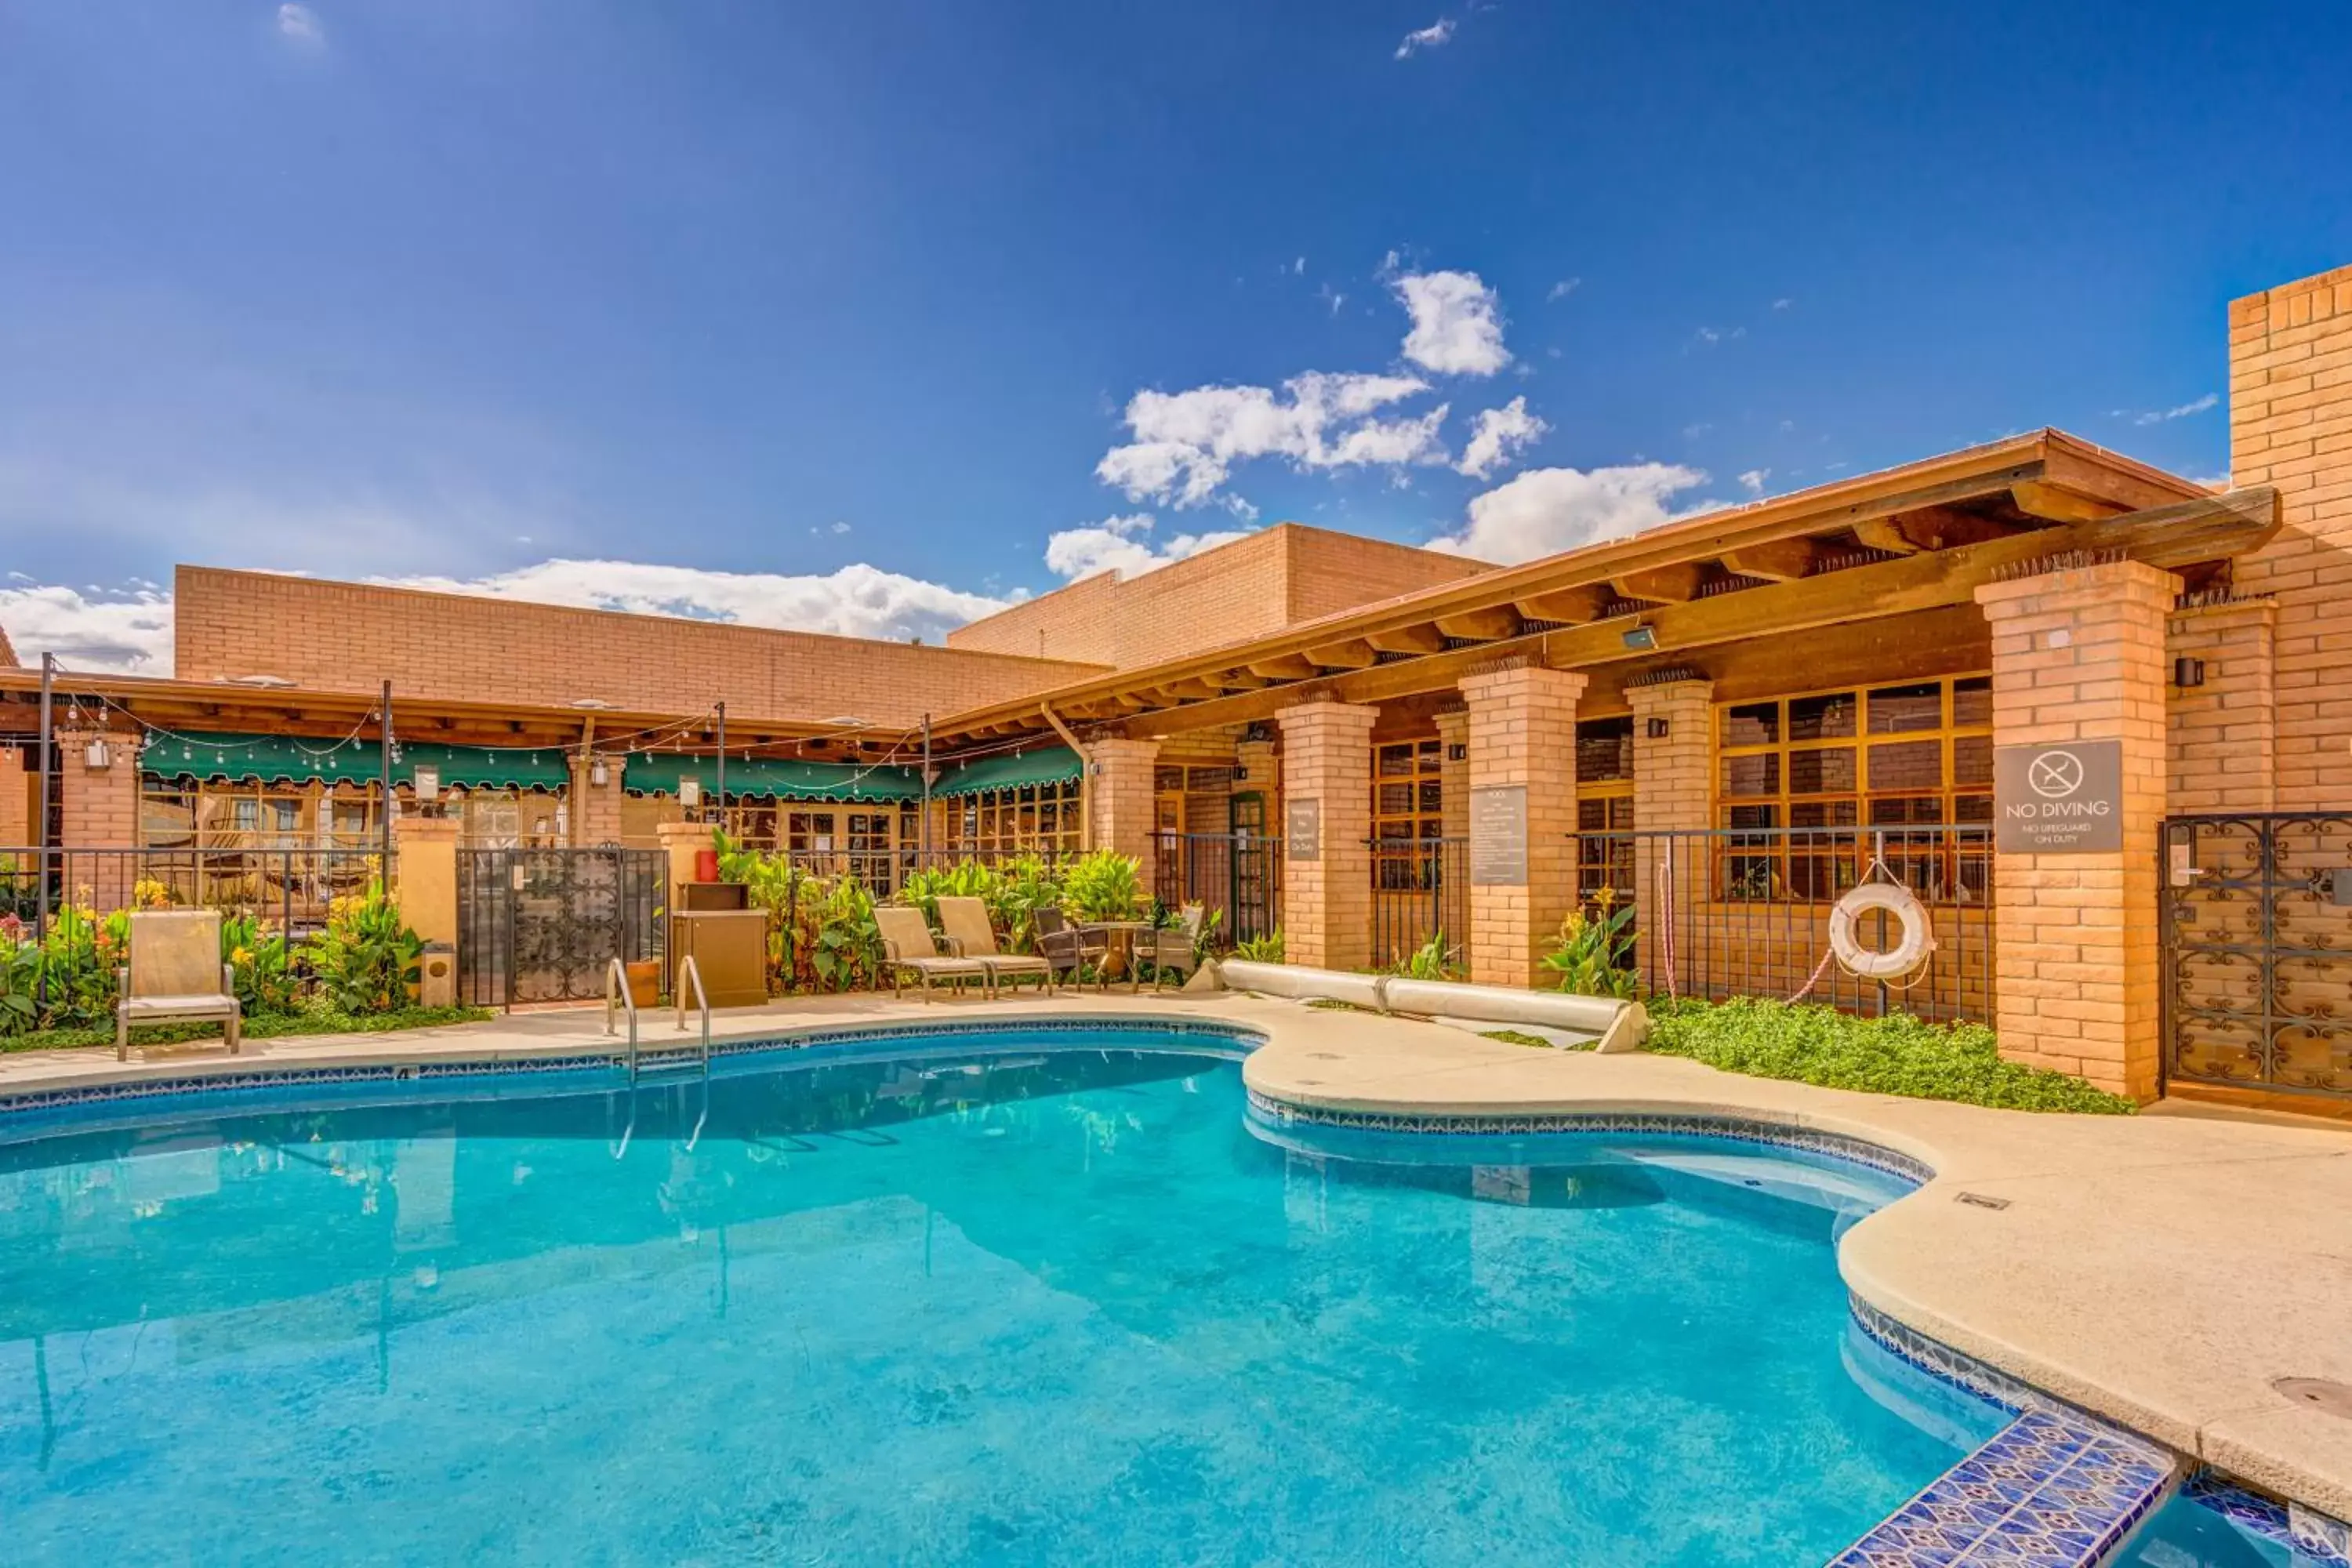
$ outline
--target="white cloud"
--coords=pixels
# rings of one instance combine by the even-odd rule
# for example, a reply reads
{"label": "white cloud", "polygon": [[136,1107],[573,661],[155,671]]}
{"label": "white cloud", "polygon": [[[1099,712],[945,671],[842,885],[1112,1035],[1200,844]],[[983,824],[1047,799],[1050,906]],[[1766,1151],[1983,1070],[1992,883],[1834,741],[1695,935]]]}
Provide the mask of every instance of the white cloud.
{"label": "white cloud", "polygon": [[482,577],[387,576],[369,580],[391,585],[568,605],[715,620],[756,626],[897,640],[919,636],[933,641],[953,627],[1003,608],[1009,601],[961,591],[859,563],[821,575],[746,573],[604,560],[554,559]]}
{"label": "white cloud", "polygon": [[2220,401],[2218,393],[2209,393],[2189,402],[2165,409],[2138,411],[2117,409],[2110,411],[2113,417],[2128,419],[2137,426],[2149,426],[2204,413],[2216,407]]}
{"label": "white cloud", "polygon": [[1445,17],[1429,26],[1408,33],[1398,46],[1393,58],[1401,60],[1408,58],[1420,50],[1443,47],[1452,39],[1458,23],[1453,18]]}
{"label": "white cloud", "polygon": [[[55,654],[63,665],[77,670],[149,675],[169,675],[173,658],[173,620],[171,596],[148,585],[113,593],[93,588],[84,592],[64,584],[0,588],[0,630],[5,630],[21,663],[35,666],[43,652]],[[11,581],[30,582],[20,574],[10,573]]]}
{"label": "white cloud", "polygon": [[1583,470],[1562,467],[1528,470],[1470,500],[1467,523],[1459,533],[1433,540],[1429,548],[1502,564],[1511,564],[1551,555],[1599,541],[1637,532],[1683,514],[1669,510],[1670,499],[1706,481],[1705,473],[1686,467],[1652,462]]}
{"label": "white cloud", "polygon": [[1554,302],[1566,297],[1580,287],[1580,277],[1570,277],[1556,281],[1550,288],[1546,296],[1546,303]]}
{"label": "white cloud", "polygon": [[1525,396],[1518,396],[1502,407],[1484,410],[1477,415],[1471,437],[1456,467],[1460,472],[1481,479],[1546,433],[1550,427],[1540,418],[1527,412]]}
{"label": "white cloud", "polygon": [[1512,358],[1505,348],[1497,297],[1475,272],[1444,270],[1391,277],[1391,285],[1410,312],[1412,324],[1402,346],[1405,359],[1438,374],[1491,375],[1504,367]]}
{"label": "white cloud", "polygon": [[1319,287],[1318,295],[1328,305],[1331,314],[1336,316],[1344,304],[1347,297],[1344,293],[1334,289],[1327,281]]}
{"label": "white cloud", "polygon": [[1246,531],[1225,531],[1172,535],[1158,551],[1145,536],[1153,531],[1156,520],[1148,512],[1109,517],[1099,522],[1058,531],[1049,537],[1045,558],[1048,568],[1066,579],[1075,580],[1114,570],[1123,578],[1133,577],[1220,545],[1248,537]]}
{"label": "white cloud", "polygon": [[1786,297],[1780,297],[1771,301],[1770,309],[1775,311],[1784,311],[1790,310],[1794,304],[1793,299]]}
{"label": "white cloud", "polygon": [[1744,471],[1738,476],[1738,481],[1750,496],[1760,496],[1772,470],[1769,468],[1759,468]]}
{"label": "white cloud", "polygon": [[1306,258],[1302,255],[1296,258],[1292,269],[1294,275],[1303,275],[1306,264]]}
{"label": "white cloud", "polygon": [[1136,501],[1153,500],[1187,509],[1213,500],[1236,462],[1269,456],[1286,458],[1303,469],[1442,459],[1436,435],[1446,410],[1415,419],[1380,420],[1368,417],[1380,408],[1428,391],[1428,384],[1412,376],[1309,373],[1286,380],[1280,393],[1262,386],[1203,386],[1179,393],[1139,392],[1129,402],[1124,418],[1136,440],[1108,451],[1097,464],[1096,476]]}
{"label": "white cloud", "polygon": [[306,5],[289,1],[278,6],[277,27],[281,36],[302,47],[314,47],[323,46],[325,39],[324,30],[317,16]]}

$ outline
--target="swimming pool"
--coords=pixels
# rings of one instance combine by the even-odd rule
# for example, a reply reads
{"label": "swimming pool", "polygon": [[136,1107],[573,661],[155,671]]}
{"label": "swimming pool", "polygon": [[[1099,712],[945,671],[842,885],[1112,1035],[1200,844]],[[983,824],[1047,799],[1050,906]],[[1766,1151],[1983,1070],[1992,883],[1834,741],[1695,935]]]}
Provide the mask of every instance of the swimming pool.
{"label": "swimming pool", "polygon": [[625,1089],[556,1076],[480,1098],[273,1108],[159,1101],[137,1123],[0,1146],[0,1504],[14,1561],[278,1561],[331,1547],[337,1563],[1172,1562],[1803,1563],[1832,1556],[2004,1423],[2001,1413],[1914,1373],[1855,1330],[1832,1263],[1834,1236],[1903,1184],[1846,1162],[1686,1136],[1446,1138],[1268,1127],[1247,1113],[1237,1063],[1210,1037],[1061,1031],[867,1043],[861,1057],[780,1054],[711,1079]]}

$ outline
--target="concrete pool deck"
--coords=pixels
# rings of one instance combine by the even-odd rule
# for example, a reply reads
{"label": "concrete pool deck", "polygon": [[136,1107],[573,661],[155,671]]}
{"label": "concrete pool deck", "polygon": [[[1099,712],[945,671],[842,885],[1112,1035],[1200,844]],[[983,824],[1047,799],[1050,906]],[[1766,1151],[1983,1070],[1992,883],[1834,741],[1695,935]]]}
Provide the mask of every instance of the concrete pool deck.
{"label": "concrete pool deck", "polygon": [[[2041,1115],[1855,1093],[1730,1075],[1675,1058],[1560,1052],[1496,1042],[1441,1026],[1233,995],[1113,994],[929,1003],[865,995],[813,999],[715,1015],[714,1038],[740,1039],[883,1024],[952,1026],[980,1020],[1183,1017],[1248,1025],[1268,1038],[1244,1068],[1253,1091],[1294,1107],[1402,1116],[1619,1113],[1726,1116],[1839,1133],[1891,1148],[1936,1170],[1928,1185],[1857,1224],[1841,1241],[1840,1269],[1857,1296],[1916,1331],[2063,1398],[2338,1520],[2352,1517],[2352,1421],[2287,1398],[2271,1386],[2281,1376],[2352,1382],[2352,1127],[2231,1115],[2179,1103],[2135,1118]],[[507,1060],[576,1054],[605,1044],[597,1011],[559,1010],[400,1034],[252,1039],[234,1059],[214,1046],[163,1047],[122,1065],[106,1048],[0,1055],[0,1095],[277,1068]],[[672,1049],[683,1039],[664,1013],[643,1020],[646,1047]]]}

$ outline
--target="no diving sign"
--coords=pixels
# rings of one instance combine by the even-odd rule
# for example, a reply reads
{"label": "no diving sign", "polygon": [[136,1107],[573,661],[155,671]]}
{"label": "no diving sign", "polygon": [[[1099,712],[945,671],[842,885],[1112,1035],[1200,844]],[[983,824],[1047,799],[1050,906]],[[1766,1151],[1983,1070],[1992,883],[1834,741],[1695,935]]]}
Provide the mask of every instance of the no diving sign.
{"label": "no diving sign", "polygon": [[2061,744],[1997,747],[1994,755],[1996,849],[2001,853],[2117,852],[2123,847],[2121,742],[2113,740]]}

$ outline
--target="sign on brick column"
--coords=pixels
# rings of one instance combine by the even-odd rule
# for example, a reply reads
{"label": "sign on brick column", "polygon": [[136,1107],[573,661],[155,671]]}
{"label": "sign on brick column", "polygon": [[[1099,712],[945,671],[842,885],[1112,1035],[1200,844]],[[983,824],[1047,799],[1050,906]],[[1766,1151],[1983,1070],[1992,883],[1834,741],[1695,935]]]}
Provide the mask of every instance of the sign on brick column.
{"label": "sign on brick column", "polygon": [[1154,773],[1159,745],[1158,740],[1105,739],[1087,743],[1087,773],[1085,783],[1093,847],[1111,849],[1139,860],[1144,889],[1152,889],[1155,874],[1154,833],[1156,829]]}
{"label": "sign on brick column", "polygon": [[1998,846],[1994,868],[1996,1030],[2005,1058],[2078,1075],[2101,1087],[2145,1100],[2156,1094],[2160,1047],[2157,837],[2167,793],[2166,622],[2179,584],[2172,575],[2137,563],[2121,562],[1979,587],[1975,595],[1990,623]]}
{"label": "sign on brick column", "polygon": [[1540,961],[1576,900],[1575,731],[1577,705],[1588,678],[1580,672],[1519,667],[1465,678],[1460,684],[1468,707],[1470,930],[1466,934],[1471,979],[1481,984],[1526,987],[1536,981]]}
{"label": "sign on brick column", "polygon": [[1318,967],[1355,970],[1370,962],[1371,886],[1370,826],[1371,732],[1379,710],[1370,707],[1323,701],[1285,709],[1277,717],[1282,734],[1284,816],[1283,921],[1287,962]]}
{"label": "sign on brick column", "polygon": [[[1636,966],[1647,984],[1656,990],[1680,989],[1684,976],[1664,973],[1665,921],[1674,905],[1687,900],[1704,887],[1706,842],[1695,832],[1709,828],[1714,683],[1702,678],[1629,686],[1626,694],[1632,710],[1634,793],[1633,900]],[[1688,969],[1692,954],[1676,952],[1676,968]],[[1691,837],[1667,837],[1677,829],[1692,832]]]}

